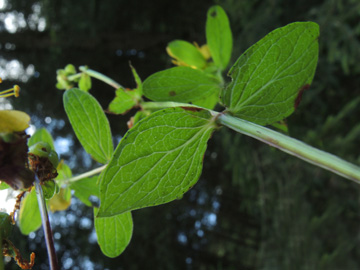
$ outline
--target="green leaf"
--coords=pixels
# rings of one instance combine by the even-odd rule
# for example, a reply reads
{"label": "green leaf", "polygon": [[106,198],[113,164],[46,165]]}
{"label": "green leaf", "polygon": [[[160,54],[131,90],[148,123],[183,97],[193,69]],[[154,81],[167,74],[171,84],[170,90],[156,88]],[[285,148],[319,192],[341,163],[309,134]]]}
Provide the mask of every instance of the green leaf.
{"label": "green leaf", "polygon": [[36,131],[30,138],[28,142],[28,145],[29,147],[39,142],[45,142],[49,144],[52,150],[55,150],[53,139],[50,133],[44,128],[41,128],[37,130]]}
{"label": "green leaf", "polygon": [[58,189],[56,185],[55,181],[51,180],[50,181],[46,181],[42,186],[44,197],[46,200],[50,199],[54,196],[57,189]]}
{"label": "green leaf", "polygon": [[138,74],[135,69],[131,64],[130,67],[135,80],[136,84],[136,91],[140,100],[141,97],[142,95],[142,82]]}
{"label": "green leaf", "polygon": [[204,57],[196,47],[192,44],[186,41],[180,40],[176,40],[171,42],[170,42],[167,47],[167,51],[169,55],[177,60],[177,64],[182,65],[187,65],[194,68],[203,69],[206,65],[207,63],[205,58]]}
{"label": "green leaf", "polygon": [[[96,217],[94,222],[97,235],[97,240],[102,252],[107,256],[111,258],[117,257],[123,252],[128,245],[131,239],[133,230],[133,223],[132,219],[131,212],[121,214],[110,217],[104,217],[102,218]],[[94,208],[94,217],[97,213],[97,208]]]}
{"label": "green leaf", "polygon": [[80,89],[86,92],[88,92],[91,88],[92,87],[91,78],[87,73],[83,72],[81,75],[80,79],[78,84]]}
{"label": "green leaf", "polygon": [[134,89],[124,89],[120,88],[116,90],[116,97],[110,102],[108,110],[111,112],[117,114],[124,114],[138,104],[142,97],[142,82],[135,69],[130,65],[137,87]]}
{"label": "green leaf", "polygon": [[2,239],[10,237],[11,231],[12,233],[13,226],[11,222],[12,218],[6,213],[2,212],[0,212],[0,238],[1,236],[0,241],[4,240]]}
{"label": "green leaf", "polygon": [[0,190],[4,190],[9,188],[11,186],[7,185],[4,181],[3,183],[0,179]]}
{"label": "green leaf", "polygon": [[93,176],[95,177],[85,178],[71,183],[70,188],[75,191],[74,195],[81,201],[86,205],[90,207],[92,206],[92,204],[89,200],[89,197],[93,195],[98,197],[99,195],[99,187],[97,184],[97,180],[98,176]]}
{"label": "green leaf", "polygon": [[229,73],[233,80],[224,91],[222,95],[222,99],[228,111],[238,117],[261,125],[270,124],[283,119],[291,114],[299,103],[303,91],[308,88],[312,81],[316,68],[318,57],[318,46],[319,28],[317,24],[312,22],[297,22],[275,30],[266,36],[251,47],[239,58],[232,68]]}
{"label": "green leaf", "polygon": [[204,99],[193,101],[192,103],[198,106],[208,109],[213,110],[216,105],[219,101],[219,93],[216,93]]}
{"label": "green leaf", "polygon": [[68,64],[64,69],[67,75],[71,75],[76,74],[76,69],[74,65],[70,64]]}
{"label": "green leaf", "polygon": [[209,9],[207,14],[206,29],[206,35],[207,43],[209,47],[212,58],[216,66],[223,70],[227,67],[231,57],[232,47],[232,34],[228,18],[224,10],[219,6],[214,6]]}
{"label": "green leaf", "polygon": [[123,114],[134,107],[137,103],[137,102],[131,94],[132,91],[126,91],[120,88],[116,90],[116,97],[111,102],[109,105],[109,111],[114,113],[117,114]]}
{"label": "green leaf", "polygon": [[32,188],[31,192],[27,194],[25,198],[22,201],[19,214],[19,227],[22,234],[27,235],[36,230],[39,229],[42,223],[41,217],[38,204],[35,188]]}
{"label": "green leaf", "polygon": [[175,67],[153,74],[144,81],[143,86],[144,95],[148,98],[154,101],[170,101],[183,102],[187,103],[205,99],[210,96],[219,93],[220,89],[218,80],[202,71],[187,67]]}
{"label": "green leaf", "polygon": [[78,89],[72,89],[67,91],[66,91],[63,97],[65,110],[77,137],[87,153],[88,153],[97,161],[104,164],[110,160],[113,150],[113,145],[109,123],[100,105],[95,98],[88,93]]}
{"label": "green leaf", "polygon": [[131,129],[127,133],[119,144],[111,161],[103,173],[100,183],[100,198],[101,204],[98,216],[102,217],[120,214],[132,210],[166,203],[179,198],[196,183],[201,173],[204,153],[209,139],[215,127],[212,117],[209,111],[191,107],[183,108],[170,108],[155,112],[148,117],[142,120]]}
{"label": "green leaf", "polygon": [[69,166],[61,161],[57,167],[57,171],[58,175],[55,179],[57,183],[61,186],[61,183],[71,178],[72,176],[72,172]]}

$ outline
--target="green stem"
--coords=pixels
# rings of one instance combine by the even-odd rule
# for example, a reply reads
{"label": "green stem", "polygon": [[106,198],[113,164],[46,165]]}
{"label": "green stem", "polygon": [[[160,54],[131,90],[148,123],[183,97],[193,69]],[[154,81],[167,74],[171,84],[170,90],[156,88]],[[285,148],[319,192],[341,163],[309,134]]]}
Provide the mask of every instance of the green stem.
{"label": "green stem", "polygon": [[143,110],[157,110],[174,107],[197,107],[201,108],[201,107],[194,105],[186,103],[172,102],[142,102],[140,105]]}
{"label": "green stem", "polygon": [[43,227],[46,244],[48,255],[50,267],[51,270],[58,270],[60,269],[58,265],[57,256],[56,256],[54,244],[52,232],[48,216],[46,204],[45,200],[38,176],[35,173],[35,186],[38,202],[39,207],[42,221],[42,227]]}
{"label": "green stem", "polygon": [[92,175],[98,174],[103,171],[106,167],[108,165],[104,165],[104,166],[99,167],[90,171],[84,173],[71,178],[67,180],[67,183],[69,183],[77,181],[87,177],[94,176]]}
{"label": "green stem", "polygon": [[330,171],[341,176],[354,181],[359,184],[360,178],[360,167],[350,163],[338,157],[326,152],[322,151],[297,140],[259,125],[247,121],[225,114],[219,114],[217,118],[217,122],[222,125],[226,126],[238,132],[252,137],[279,149],[287,153],[297,157],[315,165]]}
{"label": "green stem", "polygon": [[0,270],[4,270],[4,258],[2,254],[2,244],[3,240],[2,229],[0,229],[0,253],[1,251],[0,260]]}
{"label": "green stem", "polygon": [[82,73],[78,73],[73,75],[68,76],[68,80],[73,81],[79,78],[80,78]]}
{"label": "green stem", "polygon": [[81,71],[86,73],[90,76],[97,79],[102,81],[115,88],[116,89],[120,88],[125,89],[123,86],[112,79],[108,77],[103,74],[93,70],[89,69],[88,68],[84,66],[80,66],[79,69]]}

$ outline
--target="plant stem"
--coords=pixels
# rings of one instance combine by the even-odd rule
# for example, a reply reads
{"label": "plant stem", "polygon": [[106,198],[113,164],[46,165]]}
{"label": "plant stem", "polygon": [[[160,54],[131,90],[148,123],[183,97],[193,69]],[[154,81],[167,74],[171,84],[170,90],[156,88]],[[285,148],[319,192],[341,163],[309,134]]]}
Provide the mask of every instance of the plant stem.
{"label": "plant stem", "polygon": [[51,228],[48,216],[46,205],[42,189],[40,183],[39,179],[35,173],[35,186],[39,207],[42,220],[42,224],[44,232],[46,243],[49,260],[50,268],[52,270],[58,270],[60,269],[58,265],[57,257],[55,251],[53,237]]}
{"label": "plant stem", "polygon": [[104,165],[102,166],[92,170],[76,176],[69,179],[66,181],[69,183],[77,181],[87,177],[92,176],[101,172],[105,169],[107,165]]}
{"label": "plant stem", "polygon": [[103,74],[93,70],[89,69],[88,68],[84,66],[80,66],[79,69],[81,71],[86,73],[90,76],[97,79],[102,81],[115,88],[116,89],[120,88],[125,89],[123,86],[112,79]]}
{"label": "plant stem", "polygon": [[3,240],[2,229],[0,229],[0,253],[1,251],[0,260],[0,270],[4,270],[4,257],[2,253],[2,244]]}
{"label": "plant stem", "polygon": [[192,104],[175,102],[168,101],[170,102],[142,102],[140,105],[142,109],[147,110],[157,110],[174,107],[195,107],[202,108],[200,107]]}
{"label": "plant stem", "polygon": [[331,154],[315,148],[295,139],[282,134],[262,126],[222,113],[218,115],[217,122],[222,125],[226,126],[238,132],[249,136],[268,144],[281,150],[315,165],[358,183],[360,183],[360,167],[350,163]]}

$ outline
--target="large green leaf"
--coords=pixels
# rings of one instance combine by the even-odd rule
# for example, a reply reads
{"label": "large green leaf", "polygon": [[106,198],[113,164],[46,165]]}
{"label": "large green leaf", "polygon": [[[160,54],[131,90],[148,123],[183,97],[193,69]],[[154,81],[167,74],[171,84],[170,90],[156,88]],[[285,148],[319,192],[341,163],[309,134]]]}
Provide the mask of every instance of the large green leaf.
{"label": "large green leaf", "polygon": [[92,176],[94,177],[85,178],[71,183],[70,188],[75,191],[74,195],[79,199],[86,205],[88,206],[92,206],[92,204],[89,200],[89,197],[93,195],[94,196],[99,196],[99,187],[97,184],[97,180],[98,176]]}
{"label": "large green leaf", "polygon": [[203,157],[208,141],[215,127],[211,114],[206,110],[201,110],[194,108],[182,108],[178,107],[157,111],[141,121],[128,131],[118,146],[111,161],[104,172],[100,182],[100,196],[101,204],[98,216],[104,217],[120,214],[135,209],[162,204],[179,198],[197,182],[202,170]]}
{"label": "large green leaf", "polygon": [[225,90],[222,95],[223,102],[229,111],[236,116],[262,125],[270,124],[283,119],[291,114],[299,103],[303,91],[308,88],[313,78],[317,64],[318,54],[318,46],[319,28],[317,24],[312,22],[297,22],[275,30],[266,36],[247,50],[237,61],[232,68],[229,73],[233,80]]}
{"label": "large green leaf", "polygon": [[[121,214],[110,217],[102,217],[104,218],[96,217],[95,220],[95,228],[97,235],[97,240],[102,252],[107,256],[113,258],[119,256],[125,249],[129,243],[131,239],[133,230],[133,223],[132,219],[131,212]],[[97,209],[94,207],[94,216],[96,216]]]}
{"label": "large green leaf", "polygon": [[113,151],[113,147],[111,133],[109,123],[100,105],[95,98],[88,93],[78,89],[73,89],[66,91],[63,97],[65,110],[77,137],[84,148],[95,160],[101,163],[107,163],[110,159]]}
{"label": "large green leaf", "polygon": [[41,217],[38,204],[35,188],[32,188],[31,192],[27,194],[25,198],[22,200],[19,215],[19,226],[21,233],[27,235],[36,230],[39,229],[42,223]]}
{"label": "large green leaf", "polygon": [[30,138],[28,142],[28,145],[29,147],[39,142],[45,142],[49,144],[53,151],[54,149],[55,151],[53,139],[50,133],[44,128],[41,128],[37,130],[36,131]]}
{"label": "large green leaf", "polygon": [[219,6],[214,6],[209,9],[207,14],[206,29],[206,35],[207,43],[209,47],[212,58],[216,66],[218,66],[222,71],[226,68],[230,60],[232,49],[232,34],[228,18],[224,10]]}
{"label": "large green leaf", "polygon": [[188,103],[204,99],[214,94],[219,93],[220,89],[218,80],[212,76],[200,70],[198,70],[188,67],[176,67],[155,73],[146,79],[143,84],[143,91],[145,96],[154,101],[172,101]]}

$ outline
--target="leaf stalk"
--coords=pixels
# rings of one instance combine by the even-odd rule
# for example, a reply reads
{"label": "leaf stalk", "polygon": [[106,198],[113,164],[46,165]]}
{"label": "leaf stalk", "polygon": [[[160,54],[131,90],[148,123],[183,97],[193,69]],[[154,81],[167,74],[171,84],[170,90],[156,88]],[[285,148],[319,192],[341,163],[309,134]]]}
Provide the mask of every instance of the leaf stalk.
{"label": "leaf stalk", "polygon": [[84,66],[80,66],[79,69],[81,71],[86,73],[90,76],[104,82],[105,83],[117,89],[122,88],[120,89],[125,89],[122,85],[105,75],[101,73],[88,68]]}
{"label": "leaf stalk", "polygon": [[92,170],[81,174],[71,178],[67,179],[67,183],[75,182],[77,181],[94,175],[100,173],[106,168],[107,164],[100,167],[96,168]]}
{"label": "leaf stalk", "polygon": [[239,118],[234,117],[225,113],[220,113],[217,118],[217,123],[261,141],[279,149],[289,154],[297,157],[312,164],[339,175],[360,184],[360,167],[344,160],[336,156],[321,150],[315,148],[309,145],[290,137],[267,128]]}

